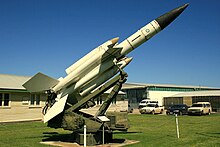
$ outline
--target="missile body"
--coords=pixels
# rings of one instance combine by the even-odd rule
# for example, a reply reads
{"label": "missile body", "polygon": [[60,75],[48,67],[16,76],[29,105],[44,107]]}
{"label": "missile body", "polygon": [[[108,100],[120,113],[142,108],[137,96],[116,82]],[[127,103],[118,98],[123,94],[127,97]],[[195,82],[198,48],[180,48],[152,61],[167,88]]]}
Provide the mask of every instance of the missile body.
{"label": "missile body", "polygon": [[[97,76],[90,82],[88,84],[81,88],[80,93],[80,95],[84,96],[88,94],[90,92],[91,92],[105,82],[115,75],[119,72],[119,68],[115,66],[114,67],[109,69],[103,73]],[[134,58],[124,58],[123,60],[118,63],[118,66],[122,69],[128,65],[132,60]]]}
{"label": "missile body", "polygon": [[[107,52],[111,52],[112,48],[118,40],[118,38],[114,38],[110,40],[109,40],[93,50],[85,56],[79,60],[74,64],[68,68],[67,67],[66,71],[68,75],[59,82],[56,86],[52,88],[52,91],[56,93],[57,92],[62,89],[67,87],[73,83],[75,83],[76,82],[87,74],[92,70],[101,64],[110,56],[112,55]],[[115,48],[112,49],[115,50]],[[118,50],[114,51],[117,52],[117,51]],[[110,68],[109,66],[108,68]]]}
{"label": "missile body", "polygon": [[85,64],[90,64],[91,67],[91,63],[96,61],[95,60],[95,59],[92,58],[96,57],[96,60],[98,56],[99,57],[102,53],[102,55],[111,47],[112,47],[118,42],[119,38],[114,38],[104,43],[98,47],[94,49],[90,52],[75,63],[73,64],[65,70],[67,74],[69,74],[73,71],[78,69],[77,68]]}
{"label": "missile body", "polygon": [[[99,65],[98,67],[100,68],[95,68],[95,69],[82,78],[77,82],[69,87],[68,87],[64,90],[63,95],[65,95],[69,93],[79,92],[81,96],[84,96],[96,88],[119,72],[119,70],[117,66],[119,66],[120,68],[124,68],[126,66],[131,62],[132,58],[128,58],[126,57],[122,59],[120,60],[122,61],[116,62],[117,65],[116,67],[112,61],[112,63],[108,62],[104,63],[105,67],[104,65],[101,69]],[[110,66],[110,68],[105,68],[108,67]],[[109,66],[107,66],[108,64]]]}
{"label": "missile body", "polygon": [[143,27],[135,33],[126,39],[121,43],[118,45],[116,46],[123,49],[121,51],[120,53],[120,56],[126,55],[134,49],[136,48],[148,40],[156,34],[162,30],[167,26],[181,14],[185,9],[188,5],[189,4],[186,4],[184,5],[172,10],[169,12],[163,15],[152,21]]}
{"label": "missile body", "polygon": [[[104,43],[96,48],[66,69],[67,76],[58,80],[52,78],[40,73],[37,74],[28,81],[23,85],[25,88],[31,92],[48,91],[49,89],[51,93],[55,93],[60,96],[56,99],[61,99],[55,103],[45,116],[48,121],[58,114],[63,111],[66,100],[68,95],[73,94],[79,94],[83,97],[87,95],[104,83],[113,77],[119,72],[119,68],[123,68],[127,66],[131,62],[132,58],[125,57],[126,55],[139,46],[151,38],[166,27],[182,13],[189,4],[184,5],[172,10],[165,14],[152,21],[146,25],[126,39],[119,44],[118,43],[119,38],[114,38]],[[51,112],[52,110],[56,110],[56,112]],[[60,100],[64,98],[65,100]]]}

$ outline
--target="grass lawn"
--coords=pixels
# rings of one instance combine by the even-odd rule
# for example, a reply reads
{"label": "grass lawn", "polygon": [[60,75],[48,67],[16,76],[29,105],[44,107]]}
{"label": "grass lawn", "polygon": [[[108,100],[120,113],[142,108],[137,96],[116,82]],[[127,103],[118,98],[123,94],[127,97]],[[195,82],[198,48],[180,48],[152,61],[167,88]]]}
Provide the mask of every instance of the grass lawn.
{"label": "grass lawn", "polygon": [[55,129],[49,128],[42,122],[25,122],[21,123],[14,123],[4,124],[0,124],[0,147],[18,147],[16,146],[23,147],[28,147],[47,146],[39,143],[44,139],[49,139],[52,135],[55,141],[56,139],[56,135],[57,137],[60,133],[62,137],[63,136],[66,134],[71,133],[71,132],[63,130],[64,129]]}
{"label": "grass lawn", "polygon": [[136,140],[141,141],[137,144],[131,145],[128,146],[140,147],[149,146],[165,146],[169,147],[174,146],[199,146],[197,147],[205,146],[220,147],[220,114],[213,114],[209,116],[178,116],[179,123],[180,137],[179,139],[177,138],[175,117],[171,115],[172,116],[160,115],[136,115],[130,114],[129,117],[131,127],[127,133],[116,132],[114,136],[116,138],[124,138],[132,140]]}
{"label": "grass lawn", "polygon": [[[220,114],[213,114],[209,116],[178,116],[179,121],[180,137],[181,138],[177,139],[176,131],[175,116],[157,115],[147,115],[129,114],[129,118],[131,127],[127,133],[123,132],[114,132],[114,138],[123,139],[136,140],[141,141],[137,144],[131,145],[128,146],[140,147],[153,146],[192,146],[211,146],[215,147],[220,146]],[[0,147],[10,146],[20,146],[25,147],[34,146],[47,146],[39,143],[43,140],[59,140],[63,138],[68,138],[71,132],[60,129],[54,129],[46,127],[46,125],[41,122],[27,122],[25,123],[18,123],[4,124],[0,124]]]}

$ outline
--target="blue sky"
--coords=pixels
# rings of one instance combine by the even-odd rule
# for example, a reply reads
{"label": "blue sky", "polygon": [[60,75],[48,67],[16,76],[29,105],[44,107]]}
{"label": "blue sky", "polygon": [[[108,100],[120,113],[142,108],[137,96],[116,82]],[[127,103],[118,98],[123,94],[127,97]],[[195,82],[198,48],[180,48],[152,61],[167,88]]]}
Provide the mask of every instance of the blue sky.
{"label": "blue sky", "polygon": [[127,82],[163,84],[171,84],[220,87],[220,70],[219,66],[220,62],[220,0],[198,0],[187,0],[120,0],[116,1],[108,0],[96,0],[90,1],[78,0],[0,0],[0,48],[1,52],[0,65],[0,73],[32,76],[38,72],[42,72],[56,78],[61,76],[65,76],[65,69],[73,63],[99,45],[112,38],[119,37],[121,42],[144,25],[161,15],[177,7],[186,3],[190,3],[190,5],[172,24],[128,55],[134,59],[125,69],[129,76]]}

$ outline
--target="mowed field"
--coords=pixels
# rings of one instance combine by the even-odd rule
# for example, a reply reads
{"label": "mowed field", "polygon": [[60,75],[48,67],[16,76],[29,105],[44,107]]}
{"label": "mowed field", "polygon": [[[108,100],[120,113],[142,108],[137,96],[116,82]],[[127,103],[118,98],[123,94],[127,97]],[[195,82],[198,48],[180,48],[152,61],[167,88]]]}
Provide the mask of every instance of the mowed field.
{"label": "mowed field", "polygon": [[171,115],[172,116],[160,115],[134,115],[130,114],[129,117],[131,127],[127,133],[123,134],[119,132],[115,133],[115,138],[124,138],[132,140],[137,140],[141,141],[137,144],[131,145],[128,146],[140,147],[149,146],[156,147],[160,146],[163,147],[180,146],[193,147],[191,146],[199,147],[203,146],[205,147],[209,146],[216,147],[220,147],[220,114],[213,114],[209,116],[178,116],[179,127],[180,133],[180,139],[177,138],[175,116]]}
{"label": "mowed field", "polygon": [[[129,119],[131,127],[127,132],[114,132],[114,139],[122,139],[135,140],[140,141],[139,143],[127,146],[141,147],[152,146],[158,147],[159,146],[168,146],[166,147],[175,146],[199,146],[197,147],[205,146],[209,146],[216,147],[220,146],[220,114],[213,114],[209,116],[178,116],[180,133],[180,137],[178,140],[176,133],[176,124],[174,116],[158,115],[151,115],[129,114]],[[0,147],[11,146],[20,146],[24,147],[35,146],[47,146],[39,143],[42,141],[47,140],[61,141],[69,137],[71,132],[60,129],[54,129],[46,127],[46,125],[41,122],[27,122],[21,123],[0,124]]]}

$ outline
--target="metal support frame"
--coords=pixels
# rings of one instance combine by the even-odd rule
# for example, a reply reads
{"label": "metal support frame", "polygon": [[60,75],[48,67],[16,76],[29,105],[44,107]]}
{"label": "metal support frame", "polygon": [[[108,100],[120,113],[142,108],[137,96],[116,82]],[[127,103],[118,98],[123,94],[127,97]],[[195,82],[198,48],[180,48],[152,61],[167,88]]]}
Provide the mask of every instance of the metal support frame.
{"label": "metal support frame", "polygon": [[111,92],[110,93],[107,98],[101,106],[97,112],[94,117],[97,118],[97,116],[101,116],[105,114],[107,110],[114,98],[116,98],[116,95],[117,97],[119,91],[121,90],[122,84],[126,82],[127,78],[126,80],[127,75],[126,72],[122,71],[121,70],[120,75],[121,75],[119,80],[118,81],[115,85]]}
{"label": "metal support frame", "polygon": [[[80,143],[78,144],[83,144],[83,133],[84,125],[86,125],[87,129],[87,137],[90,138],[88,143],[92,145],[99,144],[103,143],[102,139],[103,129],[104,127],[105,138],[104,142],[110,142],[112,139],[112,128],[109,127],[107,123],[104,123],[97,117],[105,114],[112,101],[117,95],[121,88],[123,83],[125,82],[128,74],[121,69],[119,69],[120,73],[121,74],[117,75],[107,82],[102,86],[90,94],[71,106],[69,104],[66,108],[61,114],[57,116],[53,119],[48,122],[48,126],[57,128],[60,127],[66,130],[71,130],[75,136],[76,142]],[[79,111],[84,106],[92,99],[96,98],[112,87],[113,87],[112,91],[110,93],[107,98],[101,106],[97,112],[95,116],[90,115]]]}

